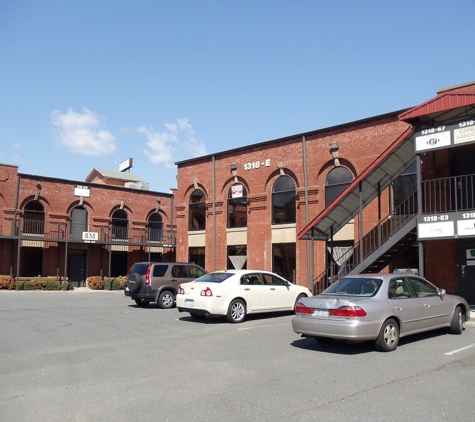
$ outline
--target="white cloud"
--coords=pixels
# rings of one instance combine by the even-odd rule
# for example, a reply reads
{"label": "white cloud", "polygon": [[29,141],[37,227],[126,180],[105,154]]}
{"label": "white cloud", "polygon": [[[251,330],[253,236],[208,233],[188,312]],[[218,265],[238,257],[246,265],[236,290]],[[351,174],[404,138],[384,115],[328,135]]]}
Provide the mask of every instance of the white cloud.
{"label": "white cloud", "polygon": [[70,109],[66,113],[56,110],[51,113],[51,120],[57,131],[57,142],[59,146],[65,146],[72,152],[77,154],[102,156],[111,154],[116,150],[115,138],[111,133],[103,129],[99,116],[87,109],[83,107],[83,113],[78,113]]}
{"label": "white cloud", "polygon": [[161,164],[169,168],[174,168],[174,162],[181,159],[185,159],[183,151],[189,153],[194,157],[207,154],[205,146],[194,138],[194,132],[192,127],[186,118],[178,119],[177,123],[166,123],[164,132],[157,132],[151,127],[139,127],[139,132],[144,133],[148,139],[147,143],[148,149],[143,152],[153,164]]}

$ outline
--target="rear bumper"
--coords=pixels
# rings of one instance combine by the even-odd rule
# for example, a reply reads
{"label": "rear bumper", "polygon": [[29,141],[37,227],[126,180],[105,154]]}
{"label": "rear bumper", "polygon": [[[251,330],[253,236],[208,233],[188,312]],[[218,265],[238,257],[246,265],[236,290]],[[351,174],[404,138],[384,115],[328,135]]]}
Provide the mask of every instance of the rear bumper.
{"label": "rear bumper", "polygon": [[297,316],[292,319],[292,327],[295,332],[305,337],[326,337],[354,341],[361,341],[374,340],[378,337],[381,326],[381,321],[368,321],[355,318],[343,318],[339,319],[319,318],[314,318]]}

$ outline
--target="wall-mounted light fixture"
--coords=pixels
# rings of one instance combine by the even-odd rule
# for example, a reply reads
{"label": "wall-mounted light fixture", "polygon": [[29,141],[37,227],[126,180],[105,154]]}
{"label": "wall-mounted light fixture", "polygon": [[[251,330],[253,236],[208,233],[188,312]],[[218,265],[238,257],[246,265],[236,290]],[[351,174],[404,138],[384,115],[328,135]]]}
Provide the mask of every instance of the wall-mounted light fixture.
{"label": "wall-mounted light fixture", "polygon": [[338,154],[339,148],[339,146],[337,142],[332,142],[330,146],[330,152],[332,157],[334,161],[334,165],[335,167],[340,166],[339,157],[339,152]]}
{"label": "wall-mounted light fixture", "polygon": [[277,162],[277,167],[279,168],[280,174],[281,175],[285,175],[284,171],[283,164],[282,162]]}
{"label": "wall-mounted light fixture", "polygon": [[238,182],[237,173],[237,165],[234,163],[233,162],[230,166],[232,175],[234,178],[234,182],[236,183]]}

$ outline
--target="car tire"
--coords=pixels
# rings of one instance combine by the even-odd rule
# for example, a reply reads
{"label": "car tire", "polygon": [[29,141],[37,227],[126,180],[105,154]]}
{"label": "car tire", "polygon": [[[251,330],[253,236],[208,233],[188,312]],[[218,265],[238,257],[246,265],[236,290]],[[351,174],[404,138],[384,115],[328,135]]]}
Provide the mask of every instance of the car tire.
{"label": "car tire", "polygon": [[462,310],[460,306],[457,306],[454,311],[450,327],[450,333],[453,334],[461,334],[463,330],[463,315]]}
{"label": "car tire", "polygon": [[145,307],[148,306],[150,302],[146,300],[140,299],[135,299],[136,304],[141,307]]}
{"label": "car tire", "polygon": [[397,323],[394,319],[387,319],[383,324],[375,344],[376,349],[383,352],[387,352],[395,350],[397,348],[399,340],[399,327]]}
{"label": "car tire", "polygon": [[231,302],[231,303],[228,309],[227,317],[227,321],[233,323],[240,323],[244,321],[247,312],[245,303],[240,299],[236,299]]}
{"label": "car tire", "polygon": [[175,303],[175,296],[172,291],[167,290],[162,292],[161,292],[158,297],[157,303],[160,308],[165,309],[169,309],[173,307]]}
{"label": "car tire", "polygon": [[130,292],[132,292],[139,291],[141,287],[142,282],[141,277],[138,273],[133,273],[128,276],[127,281],[127,288],[128,286]]}
{"label": "car tire", "polygon": [[299,294],[294,304],[294,314],[295,312],[296,306],[300,299],[305,298],[308,296],[304,294]]}
{"label": "car tire", "polygon": [[327,344],[332,343],[334,339],[333,338],[318,336],[314,336],[316,337],[313,337],[316,342],[323,344]]}
{"label": "car tire", "polygon": [[194,313],[190,313],[191,317],[198,320],[205,319],[206,317],[206,315],[202,314]]}

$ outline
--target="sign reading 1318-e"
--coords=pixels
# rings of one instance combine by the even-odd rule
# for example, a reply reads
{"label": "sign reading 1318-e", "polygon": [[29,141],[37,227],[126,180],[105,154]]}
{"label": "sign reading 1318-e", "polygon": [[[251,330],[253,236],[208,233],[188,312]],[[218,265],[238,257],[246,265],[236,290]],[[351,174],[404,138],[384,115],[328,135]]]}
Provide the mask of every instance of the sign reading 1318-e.
{"label": "sign reading 1318-e", "polygon": [[414,133],[415,145],[416,152],[446,148],[448,148],[462,144],[475,143],[475,118],[463,121],[421,129]]}

